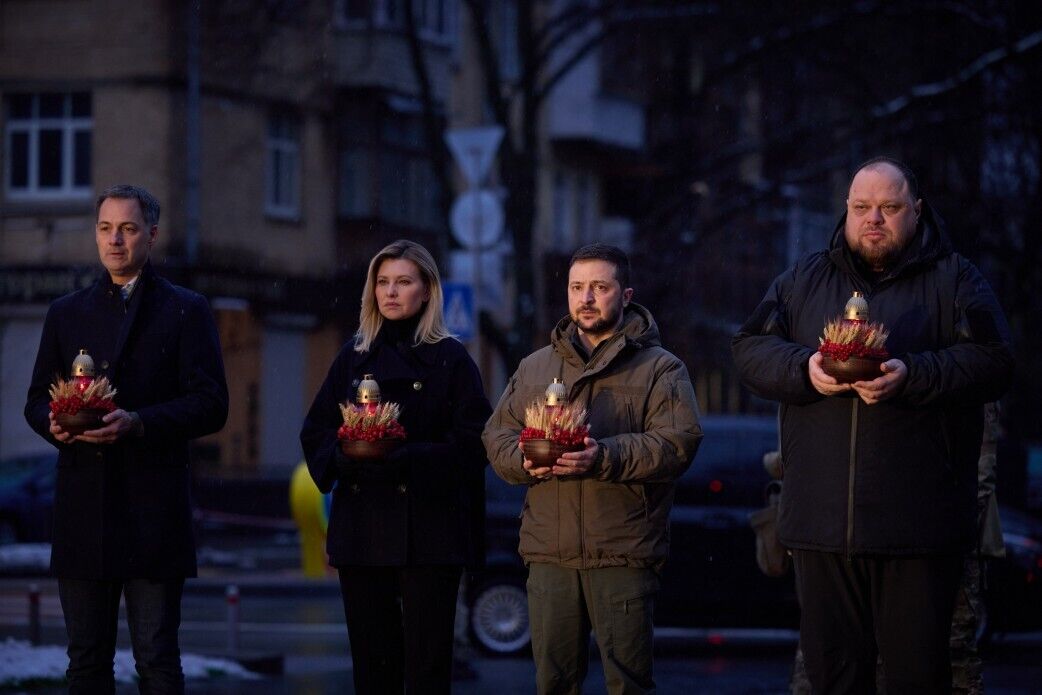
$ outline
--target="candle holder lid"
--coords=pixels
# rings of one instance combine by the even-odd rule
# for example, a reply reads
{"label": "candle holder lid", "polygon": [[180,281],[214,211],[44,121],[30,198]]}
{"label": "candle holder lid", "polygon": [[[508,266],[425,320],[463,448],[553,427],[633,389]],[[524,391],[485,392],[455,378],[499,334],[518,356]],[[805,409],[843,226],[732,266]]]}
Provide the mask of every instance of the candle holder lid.
{"label": "candle holder lid", "polygon": [[568,400],[568,394],[567,387],[560,378],[554,378],[551,384],[547,388],[545,394],[545,404],[548,406],[559,406],[567,404]]}
{"label": "candle holder lid", "polygon": [[365,374],[357,389],[356,396],[356,402],[360,404],[379,404],[381,401],[381,396],[379,384],[375,380],[373,374]]}
{"label": "candle holder lid", "polygon": [[85,349],[81,349],[72,364],[72,377],[79,377],[84,376],[89,377],[95,377],[95,366],[93,360]]}
{"label": "candle holder lid", "polygon": [[868,302],[860,291],[854,291],[852,296],[845,305],[844,316],[845,320],[863,321],[867,322],[869,319],[869,309]]}

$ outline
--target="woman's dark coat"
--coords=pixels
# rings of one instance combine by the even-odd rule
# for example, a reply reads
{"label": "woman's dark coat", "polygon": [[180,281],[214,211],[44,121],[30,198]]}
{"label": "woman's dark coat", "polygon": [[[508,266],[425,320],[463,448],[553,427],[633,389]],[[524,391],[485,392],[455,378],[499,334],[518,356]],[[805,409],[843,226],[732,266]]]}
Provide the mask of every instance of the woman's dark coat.
{"label": "woman's dark coat", "polygon": [[[327,548],[332,566],[361,565],[458,564],[479,565],[484,559],[484,470],[487,460],[479,437],[491,410],[482,386],[480,373],[460,342],[450,338],[434,344],[391,344],[383,330],[374,340],[369,351],[358,354],[349,342],[337,356],[307,415],[300,437],[310,472],[322,492],[334,491],[328,527]],[[355,401],[357,386],[365,374],[372,374],[380,387],[383,401],[401,405],[400,421],[407,432],[407,443],[385,462],[367,463],[343,460],[336,437],[342,418],[338,403]]]}
{"label": "woman's dark coat", "polygon": [[[758,308],[733,339],[733,355],[743,382],[755,395],[781,402],[781,442],[786,482],[779,523],[779,536],[787,547],[840,553],[898,555],[960,552],[971,547],[975,534],[977,463],[982,441],[983,404],[999,398],[1011,382],[1013,362],[1007,324],[991,288],[972,264],[954,252],[936,215],[925,202],[918,231],[893,267],[873,286],[862,277],[844,239],[844,218],[839,222],[829,250],[807,256],[776,279]],[[869,406],[854,395],[824,397],[810,383],[806,363],[817,347],[825,322],[839,316],[854,290],[863,291],[870,304],[870,320],[882,322],[890,331],[887,347],[891,356],[902,360],[909,369],[903,388],[894,398]]]}
{"label": "woman's dark coat", "polygon": [[[144,578],[175,578],[196,576],[196,561],[189,493],[189,440],[221,430],[227,417],[228,396],[217,330],[207,301],[200,295],[162,280],[147,263],[127,304],[107,274],[92,286],[55,300],[46,316],[24,414],[31,427],[59,449],[51,569],[59,577],[91,579]],[[141,416],[144,436],[130,435],[113,444],[59,443],[49,435],[49,388],[57,376],[68,378],[73,360],[82,348],[94,359],[98,377],[107,376],[117,390],[116,406]]]}

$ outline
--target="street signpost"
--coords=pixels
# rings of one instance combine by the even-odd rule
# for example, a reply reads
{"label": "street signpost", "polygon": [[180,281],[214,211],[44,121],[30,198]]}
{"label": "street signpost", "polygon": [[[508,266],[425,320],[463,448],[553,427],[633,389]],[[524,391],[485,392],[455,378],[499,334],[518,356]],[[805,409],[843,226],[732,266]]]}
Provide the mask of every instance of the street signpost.
{"label": "street signpost", "polygon": [[444,302],[443,308],[447,329],[462,341],[470,341],[477,337],[476,315],[473,288],[467,283],[446,280],[443,284]]}
{"label": "street signpost", "polygon": [[473,341],[479,367],[485,369],[483,350],[477,332],[478,300],[482,285],[481,270],[481,253],[490,251],[498,242],[504,227],[504,212],[498,196],[484,187],[495,156],[505,132],[500,126],[449,129],[445,134],[445,141],[468,185],[468,189],[456,199],[450,212],[450,228],[453,235],[462,246],[474,255],[469,283],[445,283],[445,313],[449,328],[463,340]]}
{"label": "street signpost", "polygon": [[485,126],[487,127],[457,128],[446,131],[445,138],[447,144],[470,187],[482,187],[505,131],[501,126]]}
{"label": "street signpost", "polygon": [[488,249],[498,241],[504,227],[504,211],[497,196],[487,189],[472,189],[457,197],[450,212],[450,228],[455,238],[467,249],[477,251]]}

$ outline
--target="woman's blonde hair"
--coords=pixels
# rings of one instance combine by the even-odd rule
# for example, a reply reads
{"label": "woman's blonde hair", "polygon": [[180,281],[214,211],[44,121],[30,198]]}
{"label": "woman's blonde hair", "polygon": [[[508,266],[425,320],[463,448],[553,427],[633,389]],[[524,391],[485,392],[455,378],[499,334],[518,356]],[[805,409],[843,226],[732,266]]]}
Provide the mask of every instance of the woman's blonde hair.
{"label": "woman's blonde hair", "polygon": [[421,245],[408,240],[398,240],[385,247],[373,257],[369,265],[366,283],[362,294],[359,327],[354,338],[356,352],[367,352],[384,322],[384,316],[380,313],[375,297],[376,281],[380,266],[385,260],[404,259],[412,262],[417,266],[422,280],[429,293],[429,298],[421,310],[421,317],[414,336],[414,344],[427,343],[436,343],[445,338],[454,337],[446,328],[443,312],[443,291],[437,266],[431,254]]}

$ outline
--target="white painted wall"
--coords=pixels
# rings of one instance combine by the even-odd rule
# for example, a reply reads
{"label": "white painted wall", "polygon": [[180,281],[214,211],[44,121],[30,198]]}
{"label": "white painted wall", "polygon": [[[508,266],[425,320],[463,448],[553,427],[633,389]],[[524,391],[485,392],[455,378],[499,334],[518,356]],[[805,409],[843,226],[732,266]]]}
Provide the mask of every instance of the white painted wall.
{"label": "white painted wall", "polygon": [[303,395],[305,376],[306,333],[299,330],[265,327],[262,341],[260,399],[260,469],[264,476],[288,476],[303,456],[299,441],[300,428],[309,403],[305,403]]}

